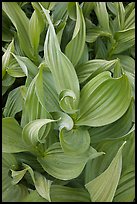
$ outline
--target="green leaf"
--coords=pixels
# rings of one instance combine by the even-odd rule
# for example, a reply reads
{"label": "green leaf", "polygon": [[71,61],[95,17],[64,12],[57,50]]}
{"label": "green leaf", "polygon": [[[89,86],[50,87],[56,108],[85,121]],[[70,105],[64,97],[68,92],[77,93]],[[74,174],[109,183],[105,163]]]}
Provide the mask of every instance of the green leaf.
{"label": "green leaf", "polygon": [[4,11],[2,9],[2,41],[8,42],[12,41],[13,33],[12,28],[11,30],[12,24],[11,22]]}
{"label": "green leaf", "polygon": [[38,160],[46,172],[47,172],[54,177],[63,180],[69,180],[77,177],[82,171],[87,161],[87,157],[82,155],[78,156],[73,156],[65,154],[60,146],[60,144],[58,143],[54,143],[50,148],[50,149],[45,152],[45,156],[43,157],[38,157]]}
{"label": "green leaf", "polygon": [[3,118],[2,121],[2,151],[8,153],[14,153],[28,151],[28,150],[25,145],[23,141],[21,136],[22,132],[22,129],[14,118],[6,117],[8,118]]}
{"label": "green leaf", "polygon": [[14,50],[14,40],[12,40],[10,44],[9,44],[5,53],[3,54],[2,59],[2,78],[3,78],[6,72],[6,69],[10,62],[11,56],[11,52],[15,51]]}
{"label": "green leaf", "polygon": [[60,143],[62,148],[64,152],[65,153],[69,155],[81,155],[86,152],[89,148],[90,144],[90,136],[88,132],[88,130],[84,130],[81,126],[81,128],[75,129],[73,129],[69,131],[67,131],[63,128],[60,133],[59,138],[60,136]]}
{"label": "green leaf", "polygon": [[95,3],[93,2],[84,2],[82,9],[84,17],[89,18],[90,18],[90,15],[93,9],[94,9]]}
{"label": "green leaf", "polygon": [[6,117],[14,117],[16,114],[17,113],[21,111],[22,110],[23,98],[21,93],[21,89],[24,87],[22,86],[19,87],[11,91],[8,96],[4,109],[3,114]]}
{"label": "green leaf", "polygon": [[71,117],[67,114],[63,112],[59,111],[60,112],[52,112],[51,114],[54,120],[58,120],[57,123],[57,129],[60,130],[64,128],[69,131],[70,130],[73,128],[74,123]]}
{"label": "green leaf", "polygon": [[20,45],[22,49],[26,55],[27,56],[31,59],[34,60],[35,58],[31,45],[28,32],[29,28],[29,20],[19,5],[15,2],[9,3],[11,2],[3,2],[2,7],[2,8],[10,19],[13,24],[15,27],[16,28],[19,39]]}
{"label": "green leaf", "polygon": [[16,78],[19,77],[24,77],[25,75],[25,74],[18,63],[15,58],[11,60],[10,61],[9,65],[8,65],[6,70],[9,75]]}
{"label": "green leaf", "polygon": [[36,190],[34,190],[32,191],[20,201],[24,202],[49,202],[47,200],[43,198],[38,194]]}
{"label": "green leaf", "polygon": [[128,49],[134,45],[135,43],[135,28],[131,28],[131,29],[124,30],[117,32],[116,32],[114,37],[116,41],[115,47],[113,51],[113,54],[117,54],[122,52]]}
{"label": "green leaf", "polygon": [[[79,98],[79,85],[77,76],[74,68],[72,64],[66,56],[61,52],[56,34],[52,23],[50,19],[50,17],[48,11],[43,8],[42,8],[47,18],[49,25],[49,26],[46,37],[44,47],[44,55],[46,63],[51,71],[55,82],[56,89],[58,93],[58,94],[65,89],[67,89],[71,90],[75,93],[76,97],[77,100],[76,100],[74,105],[77,107]],[[65,81],[61,79],[65,77]]]}
{"label": "green leaf", "polygon": [[129,170],[122,175],[121,176],[118,187],[115,194],[113,201],[114,202],[133,202],[133,201],[135,197],[135,171],[134,167],[131,167]]}
{"label": "green leaf", "polygon": [[50,202],[51,201],[50,196],[50,190],[52,182],[52,181],[46,179],[46,177],[42,175],[42,174],[38,172],[34,172],[31,167],[25,164],[22,165],[26,168],[27,168],[31,176],[34,183],[36,189],[40,196],[41,196]]}
{"label": "green leaf", "polygon": [[[43,19],[43,15],[41,13],[38,9],[35,9],[29,21],[29,31],[28,31],[30,39],[31,45],[37,55],[40,38],[40,35],[43,30],[45,25],[45,21],[44,20],[46,19]],[[35,36],[34,34],[35,32]]]}
{"label": "green leaf", "polygon": [[13,186],[12,183],[12,179],[9,175],[9,172],[11,168],[15,170],[18,168],[18,165],[16,160],[13,154],[2,153],[2,202],[20,202],[20,200],[24,197],[28,195],[28,191],[26,187],[27,186],[25,186],[21,184],[17,185],[19,184]]}
{"label": "green leaf", "polygon": [[25,168],[25,169],[18,171],[11,170],[12,173],[11,174],[12,178],[13,176],[12,184],[14,185],[18,183],[19,183],[19,182],[24,176],[28,169],[29,168]]}
{"label": "green leaf", "polygon": [[32,146],[37,146],[38,143],[44,143],[47,136],[50,130],[51,126],[50,122],[56,122],[55,120],[47,119],[39,119],[32,121],[27,124],[23,129],[22,133],[23,139],[27,145]]}
{"label": "green leaf", "polygon": [[56,185],[52,185],[51,190],[51,201],[54,202],[90,202],[90,198],[88,192],[87,193],[86,189],[82,188],[74,188],[66,186]]}
{"label": "green leaf", "polygon": [[109,32],[110,28],[109,30],[109,18],[106,6],[106,2],[96,2],[96,4],[94,8],[95,13],[96,13],[99,24],[102,28],[104,30]]}
{"label": "green leaf", "polygon": [[108,32],[101,29],[102,28],[97,27],[93,28],[95,27],[87,29],[86,34],[86,42],[91,43],[95,42],[97,39],[97,38],[102,36],[111,37],[111,33]]}
{"label": "green leaf", "polygon": [[107,169],[100,175],[85,185],[85,186],[87,189],[89,191],[92,202],[112,202],[117,186],[119,181],[122,167],[122,151],[123,147],[126,142],[125,141],[119,149],[116,155]]}
{"label": "green leaf", "polygon": [[74,66],[76,66],[81,57],[84,50],[85,42],[85,34],[86,32],[85,27],[85,23],[82,11],[80,7],[76,1],[76,10],[77,18],[75,28],[73,34],[72,39],[67,45],[65,51],[66,56],[67,56]]}
{"label": "green leaf", "polygon": [[75,108],[74,104],[75,106],[76,96],[75,94],[72,90],[66,89],[62,91],[59,96],[59,104],[62,110],[67,113],[72,114],[78,111],[76,108],[75,110]]}
{"label": "green leaf", "polygon": [[113,66],[117,63],[117,59],[108,61],[109,60],[99,59],[93,59],[81,64],[76,67],[76,70],[79,80],[80,83],[86,82],[93,78],[94,77],[98,74],[104,71],[105,71],[109,70],[108,71],[112,70]]}
{"label": "green leaf", "polygon": [[41,63],[39,70],[39,72],[37,76],[36,83],[36,93],[39,100],[41,104],[45,107],[47,111],[51,112],[56,111],[60,111],[59,102],[57,93],[54,81],[52,75],[50,71],[46,70],[43,69],[42,65]]}
{"label": "green leaf", "polygon": [[50,196],[50,190],[52,182],[52,181],[46,179],[44,176],[37,172],[34,172],[35,180],[35,185],[36,189],[41,196],[50,202],[51,201]]}
{"label": "green leaf", "polygon": [[133,100],[132,100],[130,105],[128,109],[122,117],[116,121],[108,125],[103,126],[99,127],[91,127],[89,130],[90,136],[91,134],[91,139],[92,143],[97,143],[101,141],[109,138],[110,139],[118,138],[123,136],[129,132],[132,126],[132,120],[133,104]]}
{"label": "green leaf", "polygon": [[80,110],[76,123],[76,125],[98,126],[101,126],[109,124],[117,120],[125,113],[129,106],[131,99],[131,88],[128,79],[126,75],[122,75],[121,77],[117,78],[113,78],[110,76],[110,72],[106,71],[100,74],[99,74],[91,80],[85,85],[81,91],[81,97],[79,106]]}
{"label": "green leaf", "polygon": [[64,153],[60,145],[61,144],[57,142],[52,145],[46,150],[45,155],[44,157],[38,157],[38,160],[39,162],[42,166],[45,171],[49,174],[58,179],[65,180],[69,180],[75,178],[80,175],[80,174],[84,168],[89,158],[92,159],[101,155],[102,155],[102,152],[99,152],[99,153],[92,149],[92,148],[84,154],[80,155],[74,155],[72,156]]}
{"label": "green leaf", "polygon": [[26,95],[26,98],[24,103],[22,115],[21,122],[21,126],[23,127],[28,123],[34,120],[42,118],[44,119],[45,118],[49,118],[50,116],[44,107],[45,106],[42,106],[37,96],[36,91],[35,84],[36,80],[36,76],[32,81],[28,88]]}

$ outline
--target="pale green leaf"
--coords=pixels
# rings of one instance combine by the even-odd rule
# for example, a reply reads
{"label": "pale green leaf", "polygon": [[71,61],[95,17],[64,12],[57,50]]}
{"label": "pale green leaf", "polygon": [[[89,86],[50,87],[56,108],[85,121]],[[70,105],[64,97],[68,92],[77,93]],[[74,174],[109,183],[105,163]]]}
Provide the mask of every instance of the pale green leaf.
{"label": "pale green leaf", "polygon": [[72,156],[64,153],[59,143],[54,143],[50,148],[50,149],[45,152],[45,156],[43,157],[38,157],[38,160],[46,172],[48,172],[48,173],[56,178],[63,180],[69,180],[77,177],[82,171],[88,159],[87,156],[83,155],[77,156]]}
{"label": "pale green leaf", "polygon": [[16,160],[13,154],[2,153],[2,202],[20,202],[20,201],[23,197],[27,196],[28,192],[27,187],[21,184],[13,186],[12,183],[12,179],[9,175],[9,172],[11,168],[15,170],[18,168],[18,165]]}
{"label": "pale green leaf", "polygon": [[131,99],[131,88],[128,79],[126,75],[122,75],[121,77],[117,78],[113,78],[110,76],[110,72],[106,71],[100,74],[99,74],[91,80],[85,85],[81,91],[81,97],[79,107],[80,110],[79,115],[76,122],[76,125],[100,126],[106,125],[111,123],[117,120],[125,113],[129,106]]}
{"label": "pale green leaf", "polygon": [[[42,8],[47,18],[49,25],[49,27],[46,36],[44,47],[44,55],[46,63],[50,69],[52,73],[54,79],[57,92],[59,93],[65,89],[69,89],[73,91],[75,93],[77,100],[75,101],[75,105],[77,108],[79,97],[79,85],[77,76],[74,68],[72,64],[66,56],[61,52],[58,40],[52,23],[50,19],[50,17],[48,11],[43,8]],[[61,79],[65,77],[65,81]]]}
{"label": "pale green leaf", "polygon": [[131,28],[131,29],[124,30],[116,32],[114,37],[116,41],[115,47],[113,51],[113,54],[117,54],[126,50],[133,46],[135,43],[135,28]]}
{"label": "pale green leaf", "polygon": [[38,194],[36,190],[34,190],[32,191],[20,201],[24,202],[49,202],[47,200],[43,198]]}
{"label": "pale green leaf", "polygon": [[29,31],[28,31],[30,39],[31,45],[35,52],[36,53],[38,52],[38,48],[40,39],[40,35],[43,30],[45,25],[45,21],[44,20],[46,19],[43,19],[43,15],[41,13],[38,9],[35,9],[29,21]]}
{"label": "pale green leaf", "polygon": [[22,110],[23,98],[21,94],[21,89],[24,87],[22,86],[19,87],[11,91],[8,95],[8,97],[4,108],[3,115],[6,117],[14,117],[16,113],[20,112]]}
{"label": "pale green leaf", "polygon": [[15,58],[11,60],[10,59],[9,67],[8,65],[6,70],[9,75],[16,78],[19,77],[24,77],[26,75],[23,71],[18,63]]}
{"label": "pale green leaf", "polygon": [[36,93],[39,100],[41,104],[45,107],[47,111],[51,112],[56,111],[60,111],[58,96],[51,72],[48,70],[44,70],[41,63],[39,70],[39,72],[37,76],[36,83]]}
{"label": "pale green leaf", "polygon": [[88,130],[84,130],[81,126],[81,128],[75,129],[69,130],[71,131],[67,131],[64,129],[62,129],[59,136],[60,138],[60,143],[63,150],[66,154],[73,155],[81,155],[86,152],[89,148],[90,144],[90,136],[88,132]]}
{"label": "pale green leaf", "polygon": [[6,72],[6,69],[10,62],[11,56],[11,52],[15,51],[14,50],[14,40],[12,40],[10,44],[9,44],[5,53],[3,54],[2,59],[2,78],[3,78]]}
{"label": "pale green leaf", "polygon": [[25,145],[22,139],[22,129],[14,118],[10,117],[6,117],[8,118],[3,118],[2,121],[2,151],[8,153],[12,153],[28,151],[28,150]]}
{"label": "pale green leaf", "polygon": [[66,89],[62,91],[59,96],[59,103],[60,107],[63,111],[67,113],[72,114],[78,111],[77,108],[76,110],[74,105],[76,100],[76,96],[75,94],[72,90]]}
{"label": "pale green leaf", "polygon": [[47,136],[50,130],[51,126],[50,122],[56,122],[55,120],[47,119],[38,119],[33,121],[32,121],[27,124],[23,129],[22,133],[23,139],[27,145],[32,146],[37,146],[39,142],[40,143],[44,143]]}
{"label": "pale green leaf", "polygon": [[97,59],[93,59],[81,64],[76,67],[76,71],[79,79],[79,82],[82,83],[86,81],[86,82],[88,81],[103,71],[107,71],[108,69],[108,71],[112,70],[112,69],[117,62],[117,59],[108,61],[109,60]]}
{"label": "pale green leaf", "polygon": [[87,29],[86,34],[86,42],[91,43],[95,42],[97,39],[97,38],[102,36],[111,37],[111,33],[108,32],[101,29],[102,28],[96,27],[95,28],[91,28]]}
{"label": "pale green leaf", "polygon": [[25,164],[22,165],[29,171],[29,172],[31,176],[36,189],[40,196],[41,196],[50,202],[51,201],[50,196],[50,190],[52,182],[52,181],[46,179],[46,177],[42,175],[42,174],[38,172],[34,172],[32,168],[29,166]]}
{"label": "pale green leaf", "polygon": [[106,6],[106,2],[96,2],[95,6],[94,7],[95,13],[96,13],[99,24],[102,28],[104,30],[109,32],[110,28],[109,30],[109,18]]}
{"label": "pale green leaf", "polygon": [[85,36],[86,32],[85,27],[85,23],[82,11],[80,7],[76,1],[76,12],[77,18],[75,27],[74,32],[72,38],[72,39],[67,45],[65,51],[66,56],[67,56],[74,66],[76,66],[81,57],[84,50],[85,42]]}
{"label": "pale green leaf", "polygon": [[52,112],[51,114],[54,120],[58,120],[57,123],[57,127],[54,128],[58,128],[56,129],[60,130],[64,128],[69,131],[70,130],[73,128],[74,123],[71,117],[67,114],[63,112],[59,111],[57,112]]}
{"label": "pale green leaf", "polygon": [[65,180],[69,180],[75,178],[80,175],[80,174],[84,168],[88,160],[88,159],[92,159],[101,155],[102,155],[102,152],[96,152],[95,149],[90,148],[85,154],[79,155],[74,155],[72,156],[64,153],[61,147],[59,142],[52,144],[46,151],[44,157],[38,157],[38,160],[39,162],[42,166],[44,170],[54,177],[58,179]]}
{"label": "pale green leaf", "polygon": [[129,170],[122,175],[121,176],[118,187],[115,194],[113,201],[114,202],[133,202],[133,201],[135,197],[135,171],[134,167],[131,167]]}
{"label": "pale green leaf", "polygon": [[90,136],[91,134],[91,139],[92,143],[96,143],[101,141],[105,139],[112,138],[110,139],[118,138],[123,136],[130,131],[130,130],[132,126],[132,120],[133,104],[133,100],[132,100],[130,105],[128,109],[122,117],[116,121],[108,125],[103,126],[99,127],[91,127],[89,130]]}
{"label": "pale green leaf", "polygon": [[92,202],[112,202],[117,186],[119,181],[122,167],[122,150],[125,143],[125,141],[119,149],[116,155],[107,169],[100,175],[85,185],[85,186],[87,189],[89,191]]}
{"label": "pale green leaf", "polygon": [[56,185],[52,185],[51,190],[51,201],[54,202],[91,202],[90,199],[88,192],[87,193],[86,189],[82,188],[74,188],[66,186]]}
{"label": "pale green leaf", "polygon": [[31,121],[42,118],[44,119],[45,118],[49,118],[50,116],[44,107],[45,106],[42,106],[37,96],[35,87],[36,77],[32,80],[32,81],[28,88],[26,95],[26,98],[24,103],[22,115],[21,122],[21,126],[23,127],[28,123]]}
{"label": "pale green leaf", "polygon": [[18,2],[3,2],[2,4],[2,8],[8,16],[15,27],[16,28],[19,39],[20,45],[25,54],[31,59],[34,60],[35,58],[31,45],[28,33],[29,27],[29,20],[21,8],[17,3]]}

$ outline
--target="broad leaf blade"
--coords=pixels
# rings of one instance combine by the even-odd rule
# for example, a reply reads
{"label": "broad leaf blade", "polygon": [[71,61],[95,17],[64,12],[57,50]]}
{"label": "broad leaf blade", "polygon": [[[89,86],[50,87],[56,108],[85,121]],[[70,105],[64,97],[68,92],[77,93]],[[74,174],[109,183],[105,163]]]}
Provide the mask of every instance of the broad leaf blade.
{"label": "broad leaf blade", "polygon": [[21,133],[22,135],[22,129],[14,118],[7,117],[2,120],[2,151],[8,153],[14,153],[28,151],[28,150],[25,145],[22,139]]}
{"label": "broad leaf blade", "polygon": [[131,88],[128,79],[126,75],[122,75],[121,77],[117,78],[112,78],[110,77],[110,73],[106,71],[100,74],[95,77],[84,86],[81,92],[81,98],[79,108],[80,108],[80,112],[78,118],[76,122],[77,125],[100,126],[109,124],[117,120],[118,119],[125,113],[129,106],[131,99]]}
{"label": "broad leaf blade", "polygon": [[102,174],[91,181],[84,186],[87,188],[88,192],[89,191],[92,202],[112,202],[117,186],[119,181],[122,167],[122,150],[125,143],[123,143],[121,147],[119,149],[116,155],[109,166]]}

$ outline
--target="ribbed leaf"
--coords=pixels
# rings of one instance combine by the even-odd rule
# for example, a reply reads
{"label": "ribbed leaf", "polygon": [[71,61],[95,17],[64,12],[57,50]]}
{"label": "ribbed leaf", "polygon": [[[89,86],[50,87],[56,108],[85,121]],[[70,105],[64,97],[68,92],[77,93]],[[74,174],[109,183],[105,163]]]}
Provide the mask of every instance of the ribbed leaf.
{"label": "ribbed leaf", "polygon": [[98,27],[94,27],[96,28],[91,28],[87,29],[86,36],[86,42],[91,43],[95,42],[97,39],[97,38],[102,36],[111,37],[111,33],[110,33],[106,31],[104,31]]}
{"label": "ribbed leaf", "polygon": [[116,41],[116,43],[115,47],[113,51],[113,54],[117,54],[126,50],[133,46],[135,43],[135,28],[131,28],[131,29],[124,30],[117,32],[116,32],[114,37]]}
{"label": "ribbed leaf", "polygon": [[58,120],[57,123],[57,127],[54,128],[58,128],[56,129],[60,130],[64,128],[69,131],[70,130],[73,128],[74,123],[71,117],[67,114],[63,112],[59,111],[60,112],[52,112],[51,114],[54,120]]}
{"label": "ribbed leaf", "polygon": [[54,202],[90,202],[90,198],[88,192],[83,188],[74,188],[65,186],[57,185],[52,185],[51,190],[51,201]]}
{"label": "ribbed leaf", "polygon": [[89,129],[89,132],[91,136],[91,139],[92,143],[96,143],[101,141],[105,139],[112,138],[110,139],[118,138],[125,135],[125,134],[129,132],[132,126],[132,122],[133,102],[132,100],[131,103],[128,109],[124,115],[119,119],[111,124],[100,127],[94,127]]}
{"label": "ribbed leaf", "polygon": [[117,186],[119,181],[122,167],[122,150],[125,143],[125,141],[119,149],[116,155],[107,169],[100,175],[85,185],[85,186],[87,189],[89,191],[92,202],[112,202]]}
{"label": "ribbed leaf", "polygon": [[59,103],[60,107],[63,111],[67,113],[72,114],[78,111],[77,108],[76,110],[74,105],[76,100],[77,99],[75,94],[72,90],[66,89],[62,91],[59,96]]}
{"label": "ribbed leaf", "polygon": [[29,19],[28,19],[23,11],[19,5],[15,2],[9,3],[11,2],[3,2],[2,7],[2,8],[8,16],[15,27],[16,28],[19,39],[20,45],[25,54],[31,59],[33,60],[35,57],[32,55],[34,54],[32,49],[28,33],[29,27]]}
{"label": "ribbed leaf", "polygon": [[128,171],[123,174],[120,179],[119,184],[114,197],[113,202],[132,202],[134,200],[135,196],[135,171],[134,167],[131,167]]}
{"label": "ribbed leaf", "polygon": [[46,19],[43,19],[43,15],[41,13],[38,9],[35,9],[29,21],[29,31],[28,31],[30,39],[31,45],[35,52],[35,55],[37,55],[40,38],[40,35],[43,30],[45,25],[45,21],[44,20]]}
{"label": "ribbed leaf", "polygon": [[22,134],[24,140],[27,145],[32,146],[37,146],[38,143],[43,143],[45,142],[45,138],[46,138],[50,130],[51,126],[50,122],[55,122],[55,120],[47,119],[39,119],[32,121],[27,124],[23,129]]}
{"label": "ribbed leaf", "polygon": [[82,9],[84,17],[85,17],[89,18],[91,13],[94,8],[95,4],[94,2],[84,2]]}
{"label": "ribbed leaf", "polygon": [[9,75],[13,77],[17,77],[15,78],[20,77],[24,77],[26,75],[23,71],[18,63],[14,57],[12,60],[11,59],[9,65],[6,70]]}
{"label": "ribbed leaf", "polygon": [[22,110],[23,98],[21,93],[21,89],[24,87],[22,86],[19,87],[11,91],[8,96],[4,109],[3,114],[6,117],[14,117],[16,113],[20,112]]}
{"label": "ribbed leaf", "polygon": [[84,128],[79,128],[77,129],[73,129],[69,131],[67,131],[64,129],[61,130],[60,135],[60,142],[61,146],[63,149],[63,150],[66,154],[73,155],[81,155],[86,152],[89,148],[90,144],[90,136],[87,130],[82,129]]}
{"label": "ribbed leaf", "polygon": [[36,93],[35,86],[36,78],[34,78],[31,83],[27,90],[25,102],[23,108],[21,123],[22,128],[23,127],[28,123],[31,121],[42,118],[45,119],[43,118],[48,118],[50,117],[48,113],[44,107],[44,106],[40,105],[42,104],[40,103]]}
{"label": "ribbed leaf", "polygon": [[2,153],[2,202],[20,202],[20,200],[24,197],[28,195],[28,191],[26,187],[25,186],[21,184],[13,186],[12,183],[12,179],[9,175],[9,172],[11,168],[14,169],[18,168],[18,165],[16,160],[14,156],[11,154]]}
{"label": "ribbed leaf", "polygon": [[[48,29],[45,41],[44,50],[44,54],[46,62],[52,73],[55,83],[56,88],[58,93],[59,93],[65,89],[69,89],[73,91],[75,93],[76,97],[77,100],[76,100],[74,105],[77,107],[79,98],[79,86],[78,79],[76,73],[72,64],[66,56],[61,52],[55,31],[52,23],[49,16],[48,11],[43,8],[42,8],[47,18],[49,25],[49,29]],[[65,80],[61,80],[64,78],[65,76]]]}
{"label": "ribbed leaf", "polygon": [[22,132],[22,129],[14,118],[6,117],[8,118],[3,118],[2,121],[2,152],[11,153],[15,153],[19,152],[28,151],[28,150],[25,145],[23,141],[21,136]]}
{"label": "ribbed leaf", "polygon": [[111,123],[117,120],[118,119],[125,113],[129,106],[131,99],[131,88],[128,79],[126,75],[122,75],[121,77],[117,78],[111,78],[110,74],[111,73],[107,71],[100,74],[95,77],[82,88],[81,95],[80,103],[79,105],[80,111],[76,124],[77,125],[100,126],[106,125]]}
{"label": "ribbed leaf", "polygon": [[36,93],[39,100],[41,104],[45,107],[47,111],[51,112],[55,111],[59,111],[60,110],[58,97],[52,75],[49,70],[45,70],[41,67],[40,67],[38,75],[36,81]]}
{"label": "ribbed leaf", "polygon": [[106,7],[106,2],[96,2],[96,4],[94,8],[95,12],[96,13],[99,24],[102,28],[104,30],[108,31],[109,33],[109,18],[108,13]]}
{"label": "ribbed leaf", "polygon": [[48,150],[46,150],[45,155],[44,157],[38,157],[38,160],[42,166],[44,170],[54,177],[63,180],[69,180],[75,178],[80,175],[80,174],[84,168],[84,167],[87,162],[89,158],[92,159],[98,156],[102,155],[102,151],[101,154],[99,151],[99,153],[94,150],[94,151],[91,149],[85,153],[86,154],[72,156],[64,153],[60,145],[60,143],[54,143],[54,144],[50,146]]}
{"label": "ribbed leaf", "polygon": [[78,62],[82,55],[84,49],[85,43],[85,32],[86,34],[85,27],[85,23],[82,11],[80,7],[76,1],[76,10],[77,18],[75,27],[74,32],[72,38],[72,39],[67,45],[65,51],[66,55],[70,60],[74,66],[76,66]]}
{"label": "ribbed leaf", "polygon": [[11,56],[11,52],[15,51],[14,50],[14,40],[12,40],[12,41],[8,46],[6,52],[3,54],[2,59],[2,78],[3,78],[6,72],[6,69],[10,62]]}
{"label": "ribbed leaf", "polygon": [[81,83],[85,81],[87,82],[88,81],[94,77],[98,74],[102,72],[102,71],[111,70],[113,67],[117,62],[116,58],[115,60],[106,61],[108,60],[96,59],[92,59],[94,60],[90,60],[84,63],[77,66],[76,69],[77,74],[80,82]]}
{"label": "ribbed leaf", "polygon": [[36,190],[31,191],[27,196],[26,196],[20,201],[22,202],[49,202],[47,200],[43,198],[38,194]]}

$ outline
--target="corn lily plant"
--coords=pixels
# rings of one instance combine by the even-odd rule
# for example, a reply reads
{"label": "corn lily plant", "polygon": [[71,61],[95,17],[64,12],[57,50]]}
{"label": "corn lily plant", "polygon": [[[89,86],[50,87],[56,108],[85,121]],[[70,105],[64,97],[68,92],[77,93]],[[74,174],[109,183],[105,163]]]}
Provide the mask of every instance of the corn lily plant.
{"label": "corn lily plant", "polygon": [[135,122],[134,117],[134,96],[135,42],[135,3],[107,2],[2,2],[2,48],[3,52],[2,61],[2,92],[3,96],[2,127],[2,202],[100,202],[132,202],[135,197],[135,170],[134,147],[135,140],[134,131]]}

